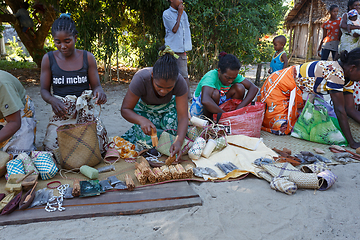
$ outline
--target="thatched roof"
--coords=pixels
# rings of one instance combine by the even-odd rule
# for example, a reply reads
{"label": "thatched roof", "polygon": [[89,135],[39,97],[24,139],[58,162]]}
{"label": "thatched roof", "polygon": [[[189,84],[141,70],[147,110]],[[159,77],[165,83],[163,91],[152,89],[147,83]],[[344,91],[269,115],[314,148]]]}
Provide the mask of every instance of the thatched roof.
{"label": "thatched roof", "polygon": [[[335,4],[339,6],[339,17],[343,15],[347,10],[347,2],[349,1],[343,0],[312,0],[314,1],[312,21],[314,23],[322,23],[329,19],[329,14],[328,10],[331,5]],[[285,18],[285,26],[288,27],[298,25],[308,24],[309,22],[310,9],[311,5],[311,0],[299,0]]]}

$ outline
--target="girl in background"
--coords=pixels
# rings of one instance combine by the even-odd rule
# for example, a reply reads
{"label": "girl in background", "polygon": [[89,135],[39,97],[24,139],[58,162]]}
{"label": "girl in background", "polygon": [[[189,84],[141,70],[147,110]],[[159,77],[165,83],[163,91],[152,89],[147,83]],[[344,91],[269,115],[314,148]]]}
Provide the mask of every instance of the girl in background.
{"label": "girl in background", "polygon": [[339,7],[336,5],[331,5],[329,10],[330,14],[330,19],[323,23],[321,27],[323,28],[323,39],[322,39],[318,48],[318,54],[321,58],[321,60],[328,60],[328,58],[331,51],[332,56],[332,59],[335,60],[337,56],[339,42],[341,35],[340,26],[341,20],[342,19],[338,17]]}

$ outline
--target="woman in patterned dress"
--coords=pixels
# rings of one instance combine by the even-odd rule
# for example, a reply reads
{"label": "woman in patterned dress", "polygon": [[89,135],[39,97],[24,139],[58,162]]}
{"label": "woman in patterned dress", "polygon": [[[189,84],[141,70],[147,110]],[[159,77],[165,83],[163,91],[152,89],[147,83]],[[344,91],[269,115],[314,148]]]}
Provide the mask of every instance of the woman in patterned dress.
{"label": "woman in patterned dress", "polygon": [[348,142],[350,147],[355,148],[360,147],[360,143],[355,142],[351,134],[347,117],[349,116],[360,124],[360,112],[355,109],[353,97],[354,82],[360,81],[360,47],[348,52],[343,50],[338,61],[317,61],[301,64],[303,65],[292,66],[270,75],[263,85],[260,91],[261,96],[260,101],[266,103],[266,109],[262,129],[269,132],[275,132],[286,127],[283,134],[289,134],[297,120],[299,114],[298,110],[302,108],[304,103],[302,97],[303,92],[319,94],[330,94],[333,104],[334,109],[344,136]]}

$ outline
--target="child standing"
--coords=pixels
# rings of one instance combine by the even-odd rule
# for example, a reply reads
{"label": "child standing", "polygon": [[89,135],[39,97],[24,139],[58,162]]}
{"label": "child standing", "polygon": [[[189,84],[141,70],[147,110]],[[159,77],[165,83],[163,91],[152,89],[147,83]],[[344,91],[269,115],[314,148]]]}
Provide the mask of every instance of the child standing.
{"label": "child standing", "polygon": [[276,51],[274,54],[272,59],[270,63],[270,68],[268,72],[271,74],[272,73],[283,69],[287,67],[288,65],[288,61],[286,53],[284,50],[284,47],[286,43],[286,37],[282,35],[278,35],[280,36],[276,36],[273,40],[274,50]]}
{"label": "child standing", "polygon": [[336,17],[338,16],[339,8],[337,5],[331,5],[329,10],[330,12],[330,19],[324,23],[323,23],[321,27],[323,28],[323,38],[318,48],[318,54],[321,58],[321,60],[327,60],[331,51],[332,57],[333,61],[335,59],[337,55],[339,42],[341,35],[340,27],[341,19],[341,18]]}

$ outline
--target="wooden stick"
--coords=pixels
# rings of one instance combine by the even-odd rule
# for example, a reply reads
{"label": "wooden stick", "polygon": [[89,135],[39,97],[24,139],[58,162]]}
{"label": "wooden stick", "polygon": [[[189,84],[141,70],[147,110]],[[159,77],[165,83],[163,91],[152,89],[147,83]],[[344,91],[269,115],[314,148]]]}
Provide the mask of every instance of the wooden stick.
{"label": "wooden stick", "polygon": [[176,170],[175,166],[171,165],[169,166],[169,170],[171,174],[173,179],[180,179],[180,175],[178,171]]}
{"label": "wooden stick", "polygon": [[31,170],[31,171],[21,178],[19,178],[16,182],[16,183],[20,183],[22,181],[27,177],[33,173],[35,172],[35,170]]}
{"label": "wooden stick", "polygon": [[158,143],[157,131],[152,128],[151,132],[152,131],[151,135],[152,145],[153,147],[157,147]]}
{"label": "wooden stick", "polygon": [[151,169],[150,170],[149,174],[148,179],[150,183],[155,183],[157,179],[156,175],[155,175]]}
{"label": "wooden stick", "polygon": [[134,190],[135,186],[135,185],[130,175],[128,174],[125,175],[125,180],[128,190],[130,191]]}
{"label": "wooden stick", "polygon": [[141,170],[135,169],[134,176],[135,174],[135,176],[142,185],[146,184],[147,180],[147,177],[144,176],[140,171]]}
{"label": "wooden stick", "polygon": [[160,169],[163,173],[165,177],[166,180],[168,180],[172,179],[172,176],[169,169],[167,165],[162,165],[164,166],[160,167]]}
{"label": "wooden stick", "polygon": [[161,182],[165,181],[165,177],[164,173],[159,169],[161,168],[153,168],[153,171],[157,178],[158,183],[159,182]]}
{"label": "wooden stick", "polygon": [[176,156],[174,155],[173,157],[169,156],[166,160],[165,163],[168,167],[169,166],[176,160]]}
{"label": "wooden stick", "polygon": [[192,177],[193,173],[193,168],[191,164],[187,164],[185,167],[185,171],[187,172],[187,177],[190,178]]}
{"label": "wooden stick", "polygon": [[187,173],[184,168],[181,164],[177,164],[176,166],[175,164],[175,167],[178,172],[180,176],[180,178],[185,178],[187,177]]}

